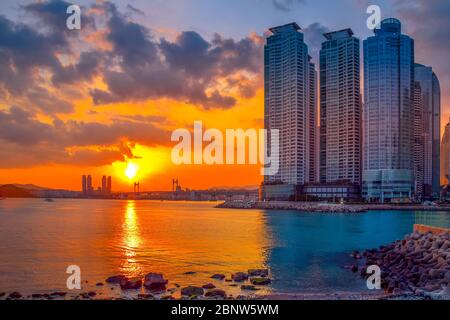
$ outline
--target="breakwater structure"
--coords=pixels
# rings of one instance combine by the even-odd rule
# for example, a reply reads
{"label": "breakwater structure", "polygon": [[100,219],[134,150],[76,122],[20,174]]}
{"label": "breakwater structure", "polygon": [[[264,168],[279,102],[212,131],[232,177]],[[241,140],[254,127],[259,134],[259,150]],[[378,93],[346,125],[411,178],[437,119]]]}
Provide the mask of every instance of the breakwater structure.
{"label": "breakwater structure", "polygon": [[409,204],[343,204],[323,202],[300,202],[278,201],[226,201],[215,206],[218,208],[241,209],[251,209],[274,210],[294,210],[310,212],[333,213],[354,213],[365,212],[371,210],[394,210],[417,211],[450,211],[450,205],[435,205]]}

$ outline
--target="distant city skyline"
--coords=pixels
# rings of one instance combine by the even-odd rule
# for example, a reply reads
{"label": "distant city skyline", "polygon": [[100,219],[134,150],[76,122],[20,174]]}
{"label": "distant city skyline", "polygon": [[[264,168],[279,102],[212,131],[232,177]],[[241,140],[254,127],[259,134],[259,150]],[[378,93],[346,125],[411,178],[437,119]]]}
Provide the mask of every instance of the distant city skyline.
{"label": "distant city skyline", "polygon": [[262,128],[264,124],[263,46],[270,27],[295,22],[301,27],[312,63],[319,69],[319,55],[324,33],[351,28],[357,38],[364,40],[373,33],[366,26],[368,4],[380,5],[382,18],[395,17],[401,19],[404,32],[415,40],[415,62],[431,67],[441,83],[441,134],[450,114],[450,65],[447,60],[450,44],[445,41],[450,24],[450,5],[448,1],[403,0],[369,2],[365,1],[276,1],[253,0],[209,1],[147,1],[135,0],[130,7],[128,1],[100,2],[81,0],[83,18],[82,29],[69,31],[65,27],[66,3],[62,1],[4,0],[1,4],[0,25],[3,31],[0,51],[5,58],[1,61],[0,98],[0,183],[30,183],[51,188],[80,189],[80,176],[88,172],[95,176],[111,175],[118,190],[132,190],[133,181],[124,174],[130,162],[138,168],[139,183],[148,190],[171,190],[171,177],[176,176],[192,188],[203,189],[219,185],[238,186],[260,184],[259,166],[174,166],[170,161],[170,132],[201,119],[207,128]]}

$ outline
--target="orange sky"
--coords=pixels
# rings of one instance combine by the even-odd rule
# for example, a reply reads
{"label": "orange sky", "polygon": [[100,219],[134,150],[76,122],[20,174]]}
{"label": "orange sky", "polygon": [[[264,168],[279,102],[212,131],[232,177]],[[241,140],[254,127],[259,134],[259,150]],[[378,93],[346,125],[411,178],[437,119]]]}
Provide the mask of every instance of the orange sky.
{"label": "orange sky", "polygon": [[[187,165],[175,166],[170,160],[171,148],[177,143],[169,141],[171,132],[179,128],[192,129],[194,121],[203,121],[203,129],[259,129],[263,127],[264,97],[262,76],[264,32],[268,26],[296,20],[280,12],[276,21],[269,20],[275,15],[271,6],[266,20],[257,21],[257,27],[246,27],[249,32],[225,36],[219,32],[185,31],[187,27],[176,27],[172,21],[163,26],[154,25],[136,13],[122,12],[120,7],[103,1],[94,1],[84,13],[85,26],[79,31],[65,31],[59,24],[66,11],[58,12],[46,1],[30,1],[30,5],[24,5],[18,12],[28,14],[26,19],[0,17],[4,34],[13,40],[0,44],[0,52],[7,57],[0,60],[0,74],[6,74],[0,80],[0,184],[7,183],[34,184],[45,187],[81,190],[81,175],[92,174],[94,187],[100,186],[102,175],[112,175],[114,192],[132,190],[133,182],[140,181],[141,190],[170,190],[172,178],[178,178],[183,188],[200,189],[228,186],[255,186],[261,183],[260,165]],[[416,36],[416,54],[422,58],[430,53],[428,41],[431,37],[419,37],[425,32],[429,33],[438,28],[422,30],[426,25],[413,23],[418,19],[412,19],[407,26]],[[316,60],[325,29],[324,24],[311,22],[304,34],[311,37],[308,44]],[[441,69],[435,68],[442,85],[442,131],[450,116],[450,102],[445,100],[448,78],[441,64]],[[351,5],[359,20],[354,27],[365,27],[366,11],[359,7]],[[196,10],[184,16],[180,6],[165,12],[167,18],[174,19],[174,9],[186,19],[201,11]],[[136,177],[128,179],[125,172],[129,162],[138,168]],[[416,17],[408,10],[403,13],[402,18]],[[316,9],[314,15],[326,14],[326,10]],[[212,23],[210,13],[202,18]],[[320,17],[322,23],[331,19]],[[235,24],[225,23],[227,28]],[[197,24],[203,25],[201,18]]]}

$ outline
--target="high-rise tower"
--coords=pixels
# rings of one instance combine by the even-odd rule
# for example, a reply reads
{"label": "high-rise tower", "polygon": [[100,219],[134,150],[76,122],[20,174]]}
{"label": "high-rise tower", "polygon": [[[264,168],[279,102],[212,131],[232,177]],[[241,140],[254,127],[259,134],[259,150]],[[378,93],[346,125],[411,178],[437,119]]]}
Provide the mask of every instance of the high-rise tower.
{"label": "high-rise tower", "polygon": [[360,91],[360,42],[353,34],[351,28],[324,34],[326,41],[322,43],[320,54],[320,182],[325,183],[343,182],[352,183],[359,186],[361,181],[361,114]]}
{"label": "high-rise tower", "polygon": [[[315,181],[315,157],[316,107],[315,97],[316,73],[308,52],[308,48],[304,41],[304,35],[300,32],[300,28],[295,22],[286,25],[275,27],[270,29],[271,34],[267,39],[264,52],[265,98],[265,127],[268,131],[270,141],[270,130],[275,129],[279,130],[279,172],[272,176],[265,176],[264,180],[267,185],[276,183],[294,185],[298,185]],[[270,154],[270,143],[266,143],[266,146]]]}
{"label": "high-rise tower", "polygon": [[440,86],[439,81],[436,75],[430,67],[419,64],[415,64],[415,81],[420,85],[421,93],[420,97],[422,109],[422,124],[424,149],[423,152],[424,159],[423,170],[424,194],[425,198],[439,198],[440,192],[440,141],[441,137],[440,122]]}
{"label": "high-rise tower", "polygon": [[413,169],[413,140],[414,62],[414,41],[408,36],[401,33],[401,22],[396,19],[390,18],[382,21],[379,29],[375,29],[375,35],[364,40],[364,88],[363,125],[363,176],[362,193],[365,198],[371,201],[389,202],[396,199],[396,201],[412,198],[414,180]]}

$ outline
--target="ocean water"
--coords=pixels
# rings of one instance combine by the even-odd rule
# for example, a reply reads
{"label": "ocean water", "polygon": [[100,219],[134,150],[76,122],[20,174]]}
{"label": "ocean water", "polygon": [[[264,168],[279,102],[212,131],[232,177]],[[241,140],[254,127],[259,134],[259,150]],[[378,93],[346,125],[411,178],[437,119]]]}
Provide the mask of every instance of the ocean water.
{"label": "ocean water", "polygon": [[215,273],[223,273],[229,278],[232,273],[255,268],[269,268],[272,283],[256,294],[281,293],[313,293],[362,292],[367,291],[364,281],[344,267],[354,262],[350,255],[351,251],[373,248],[402,238],[412,231],[413,223],[422,223],[450,228],[450,212],[422,212],[374,211],[358,214],[327,214],[287,211],[216,209],[213,202],[126,201],[106,200],[57,200],[48,203],[41,199],[0,199],[0,292],[18,291],[24,294],[66,291],[67,268],[70,264],[80,266],[83,285],[82,291],[95,289],[104,299],[122,294],[119,288],[108,286],[98,288],[94,285],[112,275],[142,276],[149,272],[163,273],[169,281],[169,288],[175,285],[201,285],[211,282],[233,295],[242,294],[239,286],[234,286],[230,283],[212,280],[210,276]]}

